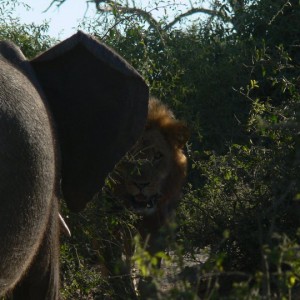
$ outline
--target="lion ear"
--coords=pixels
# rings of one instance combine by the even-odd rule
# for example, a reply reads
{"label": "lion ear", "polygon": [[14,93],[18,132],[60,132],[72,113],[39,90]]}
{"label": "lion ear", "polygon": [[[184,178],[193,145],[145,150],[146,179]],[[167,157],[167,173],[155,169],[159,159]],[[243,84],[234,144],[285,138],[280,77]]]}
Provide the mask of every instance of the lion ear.
{"label": "lion ear", "polygon": [[171,142],[175,144],[175,146],[182,149],[184,147],[190,136],[190,133],[188,128],[185,123],[184,123],[181,121],[175,121],[177,122],[173,122],[169,125],[171,125],[168,129],[169,135],[170,133],[169,139],[170,137]]}

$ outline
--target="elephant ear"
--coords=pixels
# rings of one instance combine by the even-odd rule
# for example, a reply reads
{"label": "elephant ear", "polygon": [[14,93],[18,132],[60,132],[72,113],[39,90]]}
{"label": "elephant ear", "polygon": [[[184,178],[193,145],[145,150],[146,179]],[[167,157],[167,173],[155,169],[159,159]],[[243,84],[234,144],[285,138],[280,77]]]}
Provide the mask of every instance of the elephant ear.
{"label": "elephant ear", "polygon": [[63,195],[70,209],[74,211],[78,211],[84,208],[86,204],[103,185],[106,177],[120,159],[131,147],[142,132],[147,116],[148,88],[141,76],[123,59],[108,47],[80,31],[78,33],[35,58],[30,62],[35,72],[53,117],[54,125],[57,133],[58,145],[60,149],[61,181]]}

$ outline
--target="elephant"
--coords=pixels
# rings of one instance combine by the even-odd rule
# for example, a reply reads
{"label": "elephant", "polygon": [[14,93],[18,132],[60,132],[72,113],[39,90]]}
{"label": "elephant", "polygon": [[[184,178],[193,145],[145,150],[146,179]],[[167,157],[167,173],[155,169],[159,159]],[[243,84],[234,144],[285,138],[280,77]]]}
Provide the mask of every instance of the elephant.
{"label": "elephant", "polygon": [[30,61],[26,59],[19,48],[9,41],[0,41],[0,297],[9,297],[25,300],[59,300],[59,203],[63,199],[71,211],[82,211],[85,206],[102,187],[108,174],[122,157],[132,146],[141,134],[146,121],[149,93],[147,85],[139,73],[114,51],[82,31],[78,32]]}

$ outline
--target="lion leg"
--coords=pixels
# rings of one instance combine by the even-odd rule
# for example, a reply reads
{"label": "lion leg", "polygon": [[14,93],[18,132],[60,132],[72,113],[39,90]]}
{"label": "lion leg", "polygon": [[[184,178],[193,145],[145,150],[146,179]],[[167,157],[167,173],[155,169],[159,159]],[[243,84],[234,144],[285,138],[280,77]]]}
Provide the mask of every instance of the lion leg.
{"label": "lion leg", "polygon": [[104,252],[105,261],[105,265],[109,273],[109,282],[115,292],[114,299],[137,299],[137,297],[132,279],[131,278],[131,261],[125,252],[126,258],[124,262],[122,255],[124,251],[123,246],[128,242],[124,236],[125,232],[121,229],[122,233],[118,232],[114,234],[115,242],[111,242],[106,245]]}

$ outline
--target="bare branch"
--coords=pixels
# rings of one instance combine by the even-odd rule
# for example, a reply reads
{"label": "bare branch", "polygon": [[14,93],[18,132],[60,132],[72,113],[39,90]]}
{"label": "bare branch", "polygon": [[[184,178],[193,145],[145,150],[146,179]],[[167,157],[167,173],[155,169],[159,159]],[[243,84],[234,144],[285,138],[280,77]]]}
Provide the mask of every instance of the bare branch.
{"label": "bare branch", "polygon": [[[122,15],[135,16],[141,17],[145,21],[155,30],[161,34],[164,31],[168,30],[183,19],[194,14],[199,13],[203,13],[212,17],[219,17],[224,18],[222,12],[216,10],[198,7],[197,9],[193,7],[184,13],[181,14],[174,18],[174,20],[167,24],[165,24],[162,28],[162,24],[158,21],[152,16],[151,11],[147,11],[136,7],[130,7],[122,5],[119,1],[105,0],[87,0],[87,2],[91,2],[95,3],[96,8],[98,12],[107,13],[112,13],[117,12]],[[47,10],[55,3],[59,6],[63,4],[67,0],[53,0]]]}
{"label": "bare branch", "polygon": [[216,17],[223,17],[223,15],[219,12],[215,10],[212,10],[204,8],[192,8],[186,12],[179,15],[172,21],[165,26],[165,30],[167,30],[174,26],[177,23],[184,18],[197,13],[204,13],[211,16]]}
{"label": "bare branch", "polygon": [[161,27],[158,21],[148,12],[142,9],[137,8],[123,7],[119,7],[122,13],[127,14],[135,15],[140,16],[149,23],[150,26],[155,28],[156,29],[161,29]]}
{"label": "bare branch", "polygon": [[[104,0],[95,0],[97,10],[103,12],[107,13],[112,11],[115,10],[120,13],[126,15],[126,14],[130,15],[134,15],[142,17],[150,26],[157,30],[161,30],[161,27],[158,21],[148,12],[142,9],[141,9],[134,7],[127,7],[123,6],[118,3],[110,1]],[[100,3],[105,3],[109,6],[107,7],[100,7]]]}
{"label": "bare branch", "polygon": [[[162,27],[160,23],[152,16],[151,11],[146,11],[146,10],[134,7],[127,7],[123,6],[115,1],[113,2],[109,0],[95,0],[97,10],[106,13],[111,12],[115,10],[122,14],[127,15],[134,15],[138,16],[142,18],[153,28],[157,31],[160,32],[167,30],[173,27],[177,23],[184,18],[197,13],[203,13],[209,15],[213,17],[225,17],[222,13],[216,10],[209,9],[203,8],[192,8],[186,12],[179,15],[171,22]],[[108,7],[102,7],[99,5],[105,3]]]}
{"label": "bare branch", "polygon": [[59,7],[67,0],[52,0],[52,2],[50,4],[43,12],[47,12],[55,3],[57,7]]}

